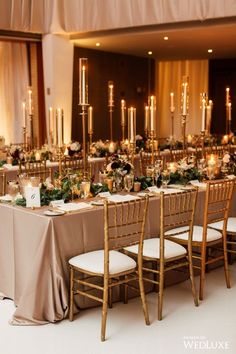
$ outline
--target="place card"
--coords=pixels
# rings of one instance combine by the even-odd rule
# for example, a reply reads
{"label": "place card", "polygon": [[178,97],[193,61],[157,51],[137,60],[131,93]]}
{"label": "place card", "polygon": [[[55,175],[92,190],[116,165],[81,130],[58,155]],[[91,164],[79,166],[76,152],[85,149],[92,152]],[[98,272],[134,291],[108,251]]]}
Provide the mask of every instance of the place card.
{"label": "place card", "polygon": [[149,191],[153,193],[159,193],[159,188],[158,190],[157,186],[151,186],[147,188],[148,190]]}
{"label": "place card", "polygon": [[111,193],[109,192],[102,192],[98,193],[98,196],[105,198],[112,196],[111,195]]}
{"label": "place card", "polygon": [[60,200],[55,200],[50,202],[50,206],[54,208],[58,207],[59,206],[64,204],[64,200],[62,199]]}
{"label": "place card", "polygon": [[33,207],[39,207],[41,206],[40,199],[40,189],[41,188],[37,187],[26,186],[24,189],[26,201],[26,207],[30,208]]}

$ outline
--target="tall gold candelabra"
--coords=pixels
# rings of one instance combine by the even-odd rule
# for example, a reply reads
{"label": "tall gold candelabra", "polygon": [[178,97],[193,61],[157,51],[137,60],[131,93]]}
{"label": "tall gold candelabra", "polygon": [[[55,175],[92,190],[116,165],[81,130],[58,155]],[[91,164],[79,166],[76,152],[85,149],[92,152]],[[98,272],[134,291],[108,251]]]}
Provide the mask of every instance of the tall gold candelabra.
{"label": "tall gold candelabra", "polygon": [[201,132],[201,140],[202,154],[202,158],[206,157],[205,156],[205,140],[206,132],[207,131],[203,130]]}
{"label": "tall gold candelabra", "polygon": [[82,118],[82,136],[83,154],[83,171],[84,179],[86,176],[87,167],[86,150],[86,121],[87,109],[87,105],[82,105],[82,112],[80,113]]}
{"label": "tall gold candelabra", "polygon": [[181,122],[182,126],[182,130],[183,146],[183,150],[186,150],[186,121],[187,115],[182,115],[182,119]]}

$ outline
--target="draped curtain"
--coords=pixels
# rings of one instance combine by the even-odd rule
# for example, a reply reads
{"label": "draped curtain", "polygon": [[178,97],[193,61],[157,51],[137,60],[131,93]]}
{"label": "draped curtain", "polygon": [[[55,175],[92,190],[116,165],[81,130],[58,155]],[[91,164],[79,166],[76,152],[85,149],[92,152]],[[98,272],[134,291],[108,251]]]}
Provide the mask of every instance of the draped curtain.
{"label": "draped curtain", "polygon": [[0,42],[0,135],[5,137],[6,143],[8,144],[12,142],[20,143],[23,139],[22,130],[23,123],[22,106],[22,102],[26,99],[26,95],[28,83],[28,68],[26,44],[22,43],[8,42]]}
{"label": "draped curtain", "polygon": [[158,136],[163,138],[171,135],[171,125],[170,102],[170,92],[174,92],[174,104],[175,108],[174,117],[174,134],[177,138],[181,137],[181,86],[184,74],[189,77],[189,113],[187,119],[187,129],[186,127],[187,134],[199,134],[201,129],[200,93],[208,93],[208,60],[184,60],[182,61],[161,61],[156,63],[157,100],[157,118]]}
{"label": "draped curtain", "polygon": [[236,0],[146,0],[6,0],[0,0],[0,28],[17,31],[27,31],[43,33],[74,32],[98,31],[99,30],[149,25],[174,23],[188,21],[203,21],[207,19],[214,18],[232,17],[236,15]]}

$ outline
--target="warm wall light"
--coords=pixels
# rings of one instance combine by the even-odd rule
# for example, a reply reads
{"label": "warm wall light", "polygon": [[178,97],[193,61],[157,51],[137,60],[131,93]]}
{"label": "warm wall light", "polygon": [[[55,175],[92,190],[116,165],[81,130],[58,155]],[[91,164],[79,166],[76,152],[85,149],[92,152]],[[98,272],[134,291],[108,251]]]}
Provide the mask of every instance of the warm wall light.
{"label": "warm wall light", "polygon": [[212,53],[214,51],[212,49],[208,49],[208,53]]}
{"label": "warm wall light", "polygon": [[153,54],[152,51],[148,51],[148,55],[152,55]]}
{"label": "warm wall light", "polygon": [[169,39],[168,36],[164,36],[164,40],[168,41],[167,40]]}
{"label": "warm wall light", "polygon": [[101,43],[100,45],[100,42],[97,42],[96,45],[98,47],[100,47]]}

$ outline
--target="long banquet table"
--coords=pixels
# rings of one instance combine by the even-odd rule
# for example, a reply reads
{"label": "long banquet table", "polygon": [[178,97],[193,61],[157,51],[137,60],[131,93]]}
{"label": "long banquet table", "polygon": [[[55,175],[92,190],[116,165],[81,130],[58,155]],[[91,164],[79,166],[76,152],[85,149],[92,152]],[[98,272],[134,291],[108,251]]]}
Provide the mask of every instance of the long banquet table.
{"label": "long banquet table", "polygon": [[[68,259],[78,254],[103,248],[103,206],[98,206],[55,217],[48,217],[43,214],[44,208],[33,210],[5,204],[0,204],[0,218],[1,222],[0,233],[0,292],[5,297],[11,298],[17,306],[10,323],[23,325],[36,324],[42,324],[59,321],[66,317],[68,313],[68,290],[69,278]],[[159,205],[160,197],[151,197],[146,230],[147,238],[157,235],[159,228]],[[201,224],[203,215],[204,191],[200,191],[198,196],[195,223]],[[77,307],[83,308],[98,304],[91,300],[82,298],[76,303]],[[236,194],[235,192],[231,210],[231,214],[236,215]]]}

